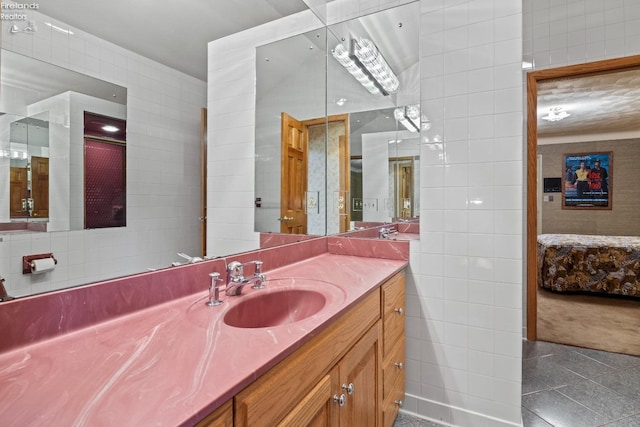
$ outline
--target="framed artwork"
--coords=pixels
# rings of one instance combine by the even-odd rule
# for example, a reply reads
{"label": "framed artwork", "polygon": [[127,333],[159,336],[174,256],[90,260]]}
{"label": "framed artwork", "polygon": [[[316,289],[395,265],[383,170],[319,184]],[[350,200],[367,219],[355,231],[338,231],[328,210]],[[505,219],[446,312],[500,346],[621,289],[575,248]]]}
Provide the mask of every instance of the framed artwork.
{"label": "framed artwork", "polygon": [[591,152],[589,153],[579,153],[563,154],[564,159],[563,163],[562,209],[585,209],[589,210],[612,209],[612,188],[613,152]]}

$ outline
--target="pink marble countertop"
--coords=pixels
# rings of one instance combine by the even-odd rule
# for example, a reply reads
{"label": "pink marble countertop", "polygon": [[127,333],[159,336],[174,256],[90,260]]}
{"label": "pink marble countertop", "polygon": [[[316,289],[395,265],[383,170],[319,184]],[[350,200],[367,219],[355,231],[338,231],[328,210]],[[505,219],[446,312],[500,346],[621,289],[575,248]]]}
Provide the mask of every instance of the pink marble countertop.
{"label": "pink marble countertop", "polygon": [[[94,426],[193,425],[311,338],[384,281],[406,266],[406,261],[341,255],[326,253],[268,272],[267,289],[253,290],[247,285],[239,298],[222,296],[223,304],[217,307],[205,307],[208,293],[204,291],[122,316],[102,323],[0,354],[0,418],[2,426],[53,425]],[[330,302],[315,315],[288,325],[268,328],[235,328],[224,324],[222,317],[229,309],[248,298],[281,287],[319,287]]]}

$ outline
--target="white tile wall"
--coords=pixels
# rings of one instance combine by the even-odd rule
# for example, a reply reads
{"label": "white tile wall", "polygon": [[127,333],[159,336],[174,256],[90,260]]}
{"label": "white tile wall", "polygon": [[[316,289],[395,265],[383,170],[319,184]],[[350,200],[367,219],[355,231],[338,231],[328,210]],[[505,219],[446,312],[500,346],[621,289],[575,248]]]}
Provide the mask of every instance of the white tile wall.
{"label": "white tile wall", "polygon": [[[411,247],[422,264],[418,274],[411,264],[413,285],[408,288],[409,295],[420,296],[421,304],[407,306],[408,322],[419,322],[421,351],[407,350],[407,357],[416,361],[409,363],[407,409],[426,417],[455,425],[520,425],[521,352],[520,345],[522,278],[522,239],[523,109],[521,69],[522,19],[520,2],[462,1],[422,1],[421,63],[422,67],[422,108],[432,120],[432,128],[422,132],[422,164],[421,241]],[[508,143],[512,145],[505,151],[498,150]],[[497,217],[508,218],[510,222],[498,221]]]}
{"label": "white tile wall", "polygon": [[[7,291],[17,296],[61,288],[166,266],[177,259],[176,252],[198,253],[199,249],[200,162],[199,145],[200,109],[206,105],[206,83],[119,47],[88,33],[72,28],[74,35],[63,35],[44,25],[44,21],[68,28],[66,24],[57,22],[36,11],[30,11],[30,18],[35,19],[39,31],[32,35],[23,33],[12,35],[3,33],[1,47],[126,87],[128,91],[127,168],[127,227],[45,233],[0,235],[0,275],[6,278]],[[41,252],[53,252],[59,262],[54,271],[40,276],[21,275],[21,256]]]}

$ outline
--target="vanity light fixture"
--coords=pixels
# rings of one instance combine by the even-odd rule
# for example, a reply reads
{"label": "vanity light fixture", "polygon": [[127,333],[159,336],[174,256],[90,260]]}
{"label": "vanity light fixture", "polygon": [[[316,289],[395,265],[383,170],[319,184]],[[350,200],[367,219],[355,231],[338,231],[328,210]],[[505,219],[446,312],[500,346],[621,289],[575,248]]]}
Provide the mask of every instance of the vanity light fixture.
{"label": "vanity light fixture", "polygon": [[570,116],[570,114],[565,111],[564,111],[562,107],[553,107],[549,109],[549,112],[547,116],[540,117],[543,119],[548,121],[553,122],[559,121],[565,118]]}
{"label": "vanity light fixture", "polygon": [[106,131],[107,132],[116,132],[120,129],[116,127],[111,125],[104,125],[106,126],[102,126],[102,130]]}
{"label": "vanity light fixture", "polygon": [[349,51],[341,42],[332,50],[332,54],[336,60],[366,88],[371,94],[381,94],[385,96],[397,92],[399,85],[399,81],[396,75],[386,61],[375,45],[370,39],[360,38],[351,39]]}
{"label": "vanity light fixture", "polygon": [[411,132],[420,132],[420,108],[417,104],[415,105],[408,105],[403,107],[399,107],[394,110],[394,118],[402,124],[405,128]]}

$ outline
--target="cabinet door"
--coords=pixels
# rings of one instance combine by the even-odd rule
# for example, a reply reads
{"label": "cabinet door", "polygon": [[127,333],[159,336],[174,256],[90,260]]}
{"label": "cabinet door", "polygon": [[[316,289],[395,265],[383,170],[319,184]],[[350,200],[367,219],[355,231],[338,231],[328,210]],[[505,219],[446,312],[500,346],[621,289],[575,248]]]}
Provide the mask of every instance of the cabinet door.
{"label": "cabinet door", "polygon": [[330,373],[323,377],[320,381],[300,402],[278,425],[280,427],[298,427],[302,426],[313,427],[326,427],[335,426],[339,423],[337,407],[338,403],[333,401],[334,392],[338,387],[338,377],[337,368],[334,368]]}
{"label": "cabinet door", "polygon": [[341,394],[346,394],[346,404],[340,408],[340,426],[355,427],[359,426],[368,427],[380,426],[380,407],[382,401],[381,384],[381,350],[380,346],[381,336],[381,330],[380,321],[367,332],[367,333],[345,356],[339,364]]}

